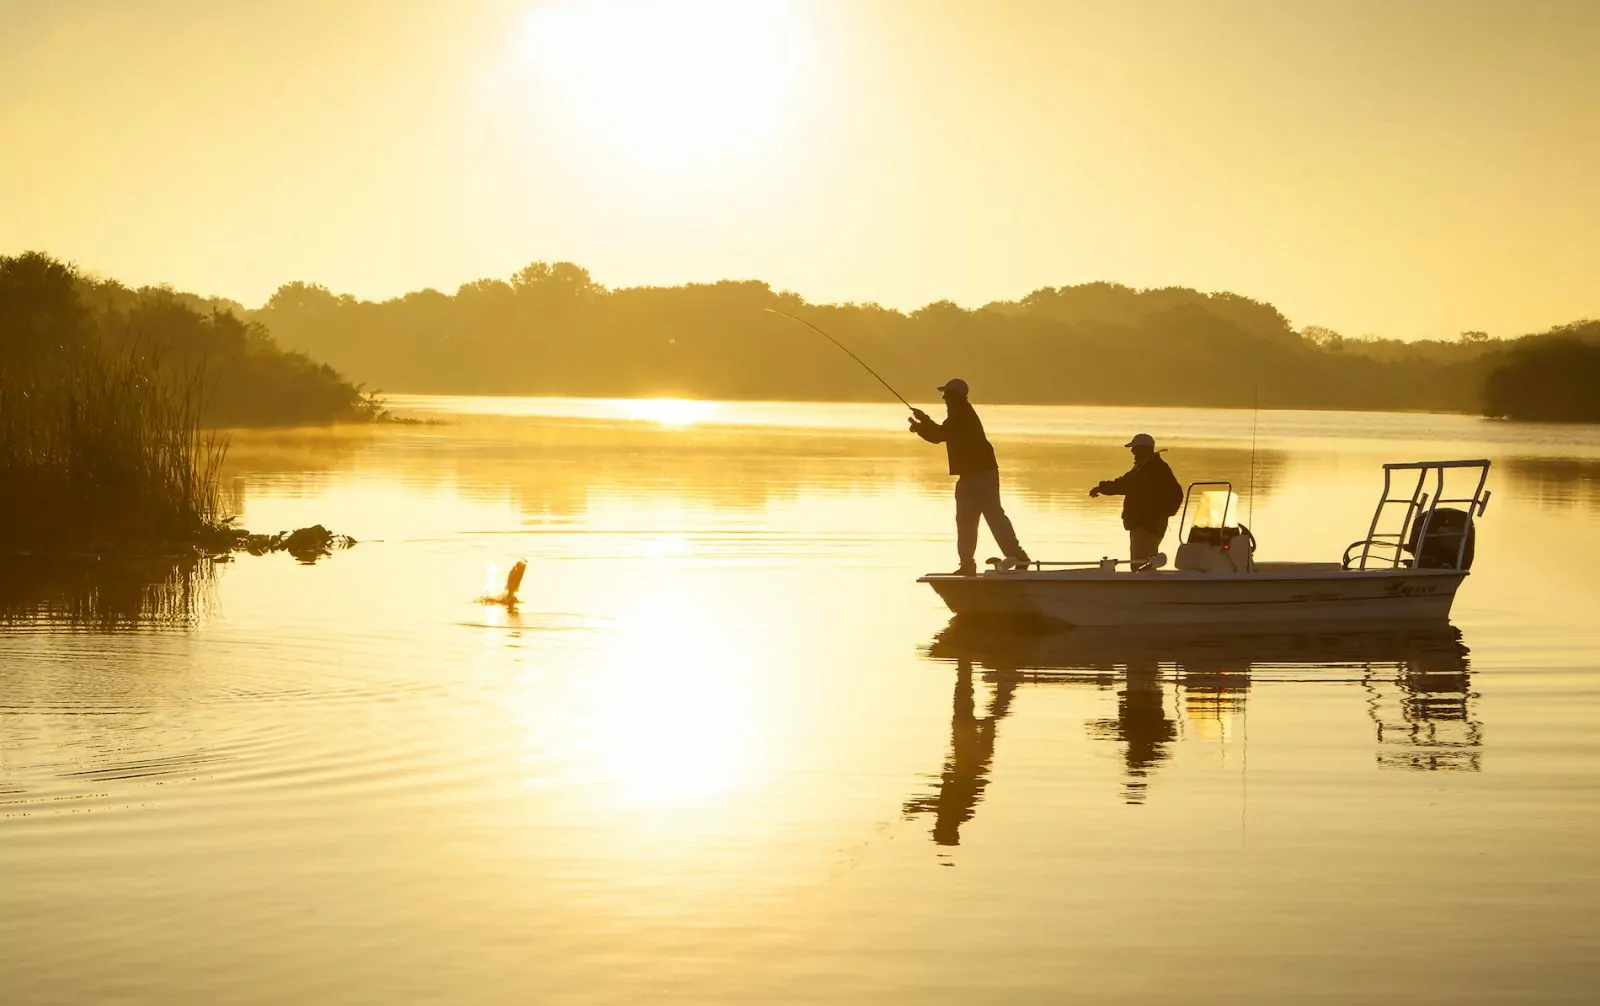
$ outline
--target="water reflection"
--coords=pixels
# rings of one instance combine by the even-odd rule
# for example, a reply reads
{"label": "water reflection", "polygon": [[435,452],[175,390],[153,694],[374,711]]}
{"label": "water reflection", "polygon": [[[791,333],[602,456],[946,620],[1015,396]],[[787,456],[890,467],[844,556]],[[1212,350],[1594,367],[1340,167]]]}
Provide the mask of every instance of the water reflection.
{"label": "water reflection", "polygon": [[1592,508],[1600,508],[1600,459],[1573,457],[1514,457],[1507,460],[1506,466],[1514,483],[1541,502],[1559,507],[1565,507],[1582,504]]}
{"label": "water reflection", "polygon": [[976,715],[971,660],[959,659],[954,693],[950,750],[936,791],[907,801],[902,807],[906,816],[931,813],[935,818],[931,836],[938,845],[959,846],[959,828],[972,818],[988,784],[988,775],[994,755],[997,725],[1008,714],[1020,676],[1015,671],[999,671],[993,675],[994,691],[984,716]]}
{"label": "water reflection", "polygon": [[1177,736],[1177,722],[1167,715],[1160,668],[1155,663],[1143,662],[1127,666],[1122,690],[1118,692],[1117,718],[1096,720],[1088,725],[1090,736],[1122,744],[1125,769],[1123,796],[1125,802],[1135,804],[1144,802],[1149,778],[1157,767],[1169,757],[1167,747]]}
{"label": "water reflection", "polygon": [[125,557],[10,555],[0,565],[0,625],[7,628],[62,629],[113,632],[152,628],[190,628],[200,623],[215,606],[214,561],[203,557]]}
{"label": "water reflection", "polygon": [[1483,725],[1476,719],[1473,702],[1478,696],[1470,690],[1470,676],[1463,660],[1461,667],[1404,665],[1391,669],[1372,668],[1363,684],[1369,694],[1369,710],[1376,729],[1378,744],[1377,762],[1380,768],[1417,771],[1480,771]]}
{"label": "water reflection", "polygon": [[[1253,687],[1317,684],[1363,688],[1367,713],[1375,728],[1379,768],[1427,771],[1478,771],[1484,731],[1474,711],[1466,648],[1457,629],[1447,623],[1350,632],[1322,628],[1268,633],[1209,633],[1186,630],[1074,630],[1057,633],[1010,632],[956,618],[928,646],[928,656],[957,665],[949,753],[933,791],[910,798],[902,805],[906,817],[933,814],[932,839],[941,846],[960,845],[960,827],[973,818],[991,778],[1000,723],[1011,712],[1019,685],[1073,685],[1103,691],[1116,689],[1116,715],[1086,722],[1089,737],[1118,746],[1122,762],[1121,797],[1128,804],[1142,804],[1150,797],[1151,781],[1187,731],[1204,741],[1228,742],[1242,722]],[[977,714],[975,667],[993,691],[984,714]],[[1169,705],[1168,688],[1179,701]]]}
{"label": "water reflection", "polygon": [[[826,450],[820,450],[815,417],[803,425],[695,425],[691,422],[634,423],[601,417],[453,416],[451,426],[371,431],[294,431],[285,434],[237,433],[225,469],[229,505],[245,507],[253,490],[304,496],[325,492],[334,471],[401,478],[410,488],[458,488],[466,497],[510,497],[526,516],[542,521],[587,513],[599,499],[618,498],[635,505],[669,499],[683,510],[754,509],[814,492],[896,484],[947,493],[949,478],[905,432],[898,415],[886,417],[882,428],[826,430]],[[1086,498],[1087,487],[1128,467],[1122,433],[1072,441],[1072,450],[1062,451],[1062,439],[1035,434],[997,439],[1008,487],[1037,501],[1084,513],[1103,511]],[[1287,463],[1287,453],[1263,445],[1253,456],[1249,447],[1179,439],[1168,456],[1181,479],[1232,479],[1242,486],[1252,481],[1263,501],[1279,489]],[[679,408],[653,401],[640,408]]]}

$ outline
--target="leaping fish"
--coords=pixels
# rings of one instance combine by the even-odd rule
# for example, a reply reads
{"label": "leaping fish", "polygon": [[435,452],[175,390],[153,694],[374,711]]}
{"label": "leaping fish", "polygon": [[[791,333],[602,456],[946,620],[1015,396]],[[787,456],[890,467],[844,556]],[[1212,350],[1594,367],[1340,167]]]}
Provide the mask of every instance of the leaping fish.
{"label": "leaping fish", "polygon": [[496,595],[488,595],[480,598],[481,603],[502,605],[510,609],[514,609],[518,602],[518,593],[526,568],[526,561],[518,560],[510,569],[507,576],[503,593]]}

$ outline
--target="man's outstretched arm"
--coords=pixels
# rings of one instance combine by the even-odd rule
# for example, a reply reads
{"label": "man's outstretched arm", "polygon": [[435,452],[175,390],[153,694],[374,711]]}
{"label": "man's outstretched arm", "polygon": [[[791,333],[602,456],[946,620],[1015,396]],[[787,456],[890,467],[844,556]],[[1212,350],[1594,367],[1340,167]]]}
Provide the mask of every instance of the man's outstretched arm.
{"label": "man's outstretched arm", "polygon": [[1101,481],[1090,493],[1091,496],[1110,495],[1126,495],[1129,489],[1129,480],[1133,473],[1130,472],[1115,479]]}
{"label": "man's outstretched arm", "polygon": [[943,443],[947,438],[947,432],[945,426],[935,421],[924,412],[913,409],[913,417],[909,422],[909,428],[923,439],[931,443]]}

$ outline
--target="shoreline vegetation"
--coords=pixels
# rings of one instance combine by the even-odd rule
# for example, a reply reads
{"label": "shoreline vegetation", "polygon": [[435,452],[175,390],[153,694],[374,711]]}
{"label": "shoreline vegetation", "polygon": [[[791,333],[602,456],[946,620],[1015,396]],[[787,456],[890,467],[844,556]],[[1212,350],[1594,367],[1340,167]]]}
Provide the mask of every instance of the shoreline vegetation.
{"label": "shoreline vegetation", "polygon": [[[576,264],[535,262],[508,278],[463,283],[453,295],[427,288],[383,301],[368,301],[303,282],[284,284],[250,319],[267,327],[279,342],[400,393],[826,401],[877,400],[877,388],[814,337],[763,310],[771,307],[808,319],[845,343],[903,390],[930,389],[960,374],[989,403],[1458,412],[1520,419],[1600,420],[1595,404],[1572,375],[1600,368],[1600,322],[1583,321],[1512,340],[1469,331],[1449,340],[1354,339],[1315,325],[1295,329],[1274,306],[1237,295],[1176,288],[1140,290],[1106,282],[1040,289],[1020,299],[968,309],[944,300],[907,313],[871,304],[814,304],[756,281],[607,289]],[[1548,394],[1549,381],[1571,393]]]}
{"label": "shoreline vegetation", "polygon": [[378,420],[386,417],[380,400],[344,380],[333,368],[278,348],[264,329],[214,305],[207,314],[195,298],[158,287],[132,291],[112,281],[93,281],[45,254],[0,255],[0,486],[0,548],[34,551],[157,550],[185,547],[210,554],[271,548],[272,539],[236,530],[220,511],[219,478],[229,439],[217,427],[232,425]]}

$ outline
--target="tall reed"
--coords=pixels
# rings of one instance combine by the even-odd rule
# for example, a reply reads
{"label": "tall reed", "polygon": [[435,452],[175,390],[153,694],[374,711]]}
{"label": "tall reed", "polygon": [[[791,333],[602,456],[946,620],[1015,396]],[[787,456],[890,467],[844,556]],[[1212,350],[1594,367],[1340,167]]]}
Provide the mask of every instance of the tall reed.
{"label": "tall reed", "polygon": [[21,367],[0,362],[0,500],[0,541],[14,548],[99,548],[130,544],[164,545],[187,541],[217,520],[219,470],[227,448],[226,438],[200,425],[206,388],[204,365],[167,366],[159,353],[133,339],[112,346],[95,339],[75,346],[69,342]]}

